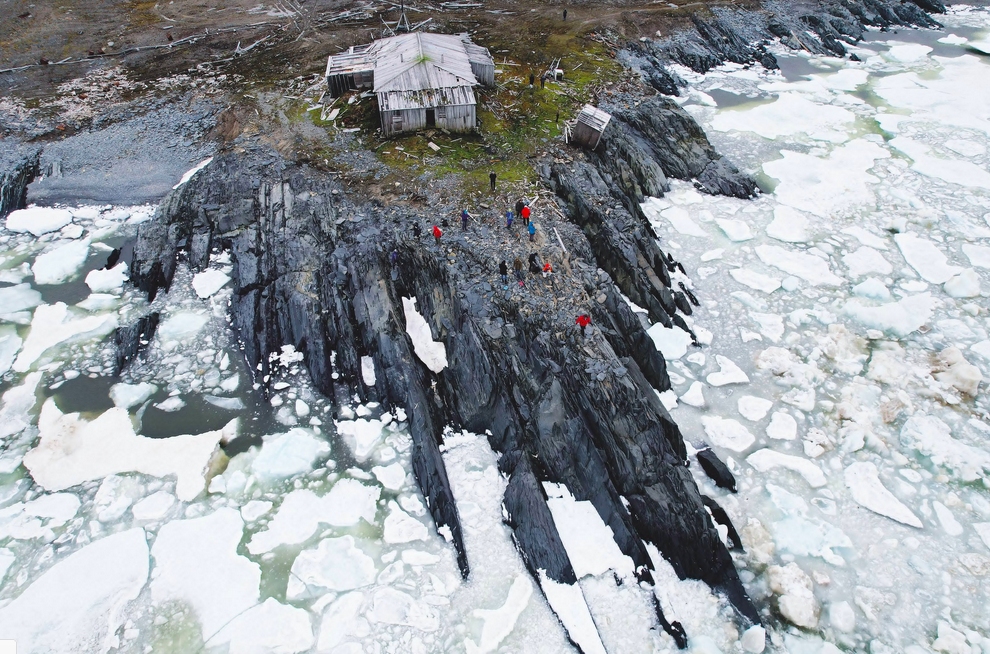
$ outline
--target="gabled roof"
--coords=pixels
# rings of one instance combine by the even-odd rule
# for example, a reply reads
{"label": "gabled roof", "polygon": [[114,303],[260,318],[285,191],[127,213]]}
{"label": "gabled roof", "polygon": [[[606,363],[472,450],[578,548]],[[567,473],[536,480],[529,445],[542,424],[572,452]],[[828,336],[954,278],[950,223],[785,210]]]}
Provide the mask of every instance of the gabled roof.
{"label": "gabled roof", "polygon": [[611,118],[612,115],[587,103],[582,109],[577,118],[578,122],[585,124],[600,133],[605,129]]}
{"label": "gabled roof", "polygon": [[374,92],[379,93],[398,91],[417,91],[465,86],[475,86],[479,84],[471,68],[471,62],[492,64],[492,58],[486,49],[471,42],[467,34],[453,35],[415,32],[377,40],[370,44],[354,47],[338,55],[331,56],[328,61],[327,76],[346,74],[367,70],[374,70]]}

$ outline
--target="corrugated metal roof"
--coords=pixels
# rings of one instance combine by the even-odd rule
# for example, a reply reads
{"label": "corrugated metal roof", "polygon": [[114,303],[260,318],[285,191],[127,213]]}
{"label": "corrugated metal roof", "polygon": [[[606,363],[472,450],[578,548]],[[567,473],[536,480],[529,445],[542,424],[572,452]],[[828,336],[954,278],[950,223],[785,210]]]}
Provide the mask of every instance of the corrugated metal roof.
{"label": "corrugated metal roof", "polygon": [[388,111],[429,108],[441,106],[462,105],[475,105],[476,101],[472,87],[466,85],[435,89],[427,89],[404,91],[393,91],[379,92],[377,95],[380,111]]}
{"label": "corrugated metal roof", "polygon": [[577,121],[587,125],[600,133],[604,130],[611,118],[610,114],[587,103],[582,109],[578,116]]}
{"label": "corrugated metal roof", "polygon": [[349,74],[364,70],[374,70],[374,92],[381,93],[396,91],[417,91],[431,89],[449,89],[465,86],[477,86],[478,82],[470,67],[472,61],[493,65],[493,61],[487,49],[472,43],[467,34],[455,35],[424,33],[419,32],[382,39],[366,45],[354,47],[343,53],[329,57],[326,76]]}

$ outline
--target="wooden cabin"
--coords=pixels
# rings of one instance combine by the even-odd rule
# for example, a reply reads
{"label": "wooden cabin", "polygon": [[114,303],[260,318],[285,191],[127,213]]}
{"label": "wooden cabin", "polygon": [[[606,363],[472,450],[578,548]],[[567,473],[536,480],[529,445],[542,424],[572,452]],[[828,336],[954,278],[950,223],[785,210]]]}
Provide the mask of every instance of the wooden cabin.
{"label": "wooden cabin", "polygon": [[467,34],[453,35],[422,33],[410,33],[378,40],[370,44],[350,47],[347,51],[329,57],[326,74],[330,97],[338,97],[349,90],[370,89],[377,95],[382,131],[386,136],[401,132],[434,127],[461,132],[474,130],[477,126],[475,87],[479,85],[494,86],[494,62],[488,50],[471,42]]}
{"label": "wooden cabin", "polygon": [[598,146],[603,133],[611,119],[610,114],[587,103],[579,114],[570,141],[593,150]]}

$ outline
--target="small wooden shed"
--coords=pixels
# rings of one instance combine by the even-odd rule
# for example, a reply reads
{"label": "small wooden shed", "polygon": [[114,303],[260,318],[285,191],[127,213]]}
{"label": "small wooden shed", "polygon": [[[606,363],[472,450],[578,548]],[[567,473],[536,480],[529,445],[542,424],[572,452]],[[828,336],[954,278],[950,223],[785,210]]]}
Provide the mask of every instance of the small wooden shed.
{"label": "small wooden shed", "polygon": [[400,132],[432,127],[444,128],[450,131],[471,131],[477,127],[475,88],[480,84],[494,86],[494,62],[488,50],[471,42],[467,34],[453,35],[422,33],[411,33],[379,40],[369,44],[353,47],[329,58],[326,75],[330,95],[335,98],[349,90],[371,88],[377,96],[382,130],[386,136]]}
{"label": "small wooden shed", "polygon": [[602,134],[611,120],[610,114],[587,103],[579,114],[571,137],[571,141],[593,150],[597,147],[600,141]]}

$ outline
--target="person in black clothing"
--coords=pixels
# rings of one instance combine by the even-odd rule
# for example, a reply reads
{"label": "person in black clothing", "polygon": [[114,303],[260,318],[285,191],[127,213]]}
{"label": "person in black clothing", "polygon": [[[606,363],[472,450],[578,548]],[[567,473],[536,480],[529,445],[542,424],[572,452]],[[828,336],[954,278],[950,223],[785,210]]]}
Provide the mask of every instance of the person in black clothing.
{"label": "person in black clothing", "polygon": [[529,272],[533,275],[537,275],[541,273],[541,270],[537,262],[538,253],[534,252],[529,255]]}
{"label": "person in black clothing", "polygon": [[526,206],[522,199],[516,201],[515,208],[515,214],[520,217],[522,213],[522,209]]}
{"label": "person in black clothing", "polygon": [[499,264],[499,273],[503,284],[507,285],[507,279],[508,267],[506,261],[502,260]]}
{"label": "person in black clothing", "polygon": [[542,74],[540,79],[541,85],[541,90],[545,88],[546,77],[547,78],[546,74]]}
{"label": "person in black clothing", "polygon": [[489,174],[491,190],[494,191],[496,190],[496,184],[497,174],[493,171]]}
{"label": "person in black clothing", "polygon": [[568,12],[566,8],[563,11],[563,20],[566,21]]}
{"label": "person in black clothing", "polygon": [[415,238],[419,238],[421,235],[421,228],[418,222],[414,222],[413,227],[413,233]]}
{"label": "person in black clothing", "polygon": [[529,83],[530,87],[533,87],[535,82],[535,75],[534,73],[530,73]]}

